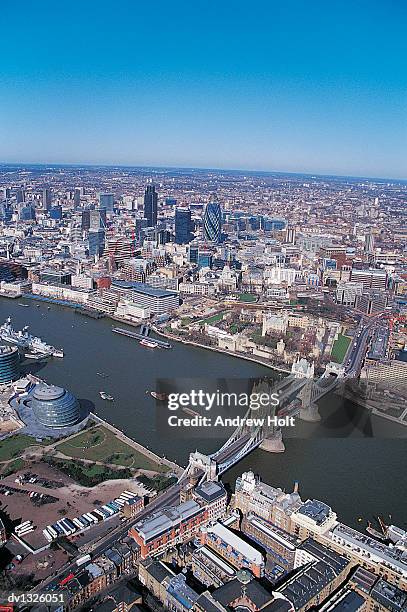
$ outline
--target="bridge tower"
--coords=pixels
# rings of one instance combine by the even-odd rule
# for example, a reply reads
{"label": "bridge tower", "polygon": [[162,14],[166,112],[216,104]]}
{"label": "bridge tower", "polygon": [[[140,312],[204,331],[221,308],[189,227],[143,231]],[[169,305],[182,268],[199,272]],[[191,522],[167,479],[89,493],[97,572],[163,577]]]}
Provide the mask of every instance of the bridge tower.
{"label": "bridge tower", "polygon": [[301,406],[299,414],[299,418],[305,421],[316,422],[322,420],[318,411],[318,407],[314,400],[316,395],[318,395],[318,392],[315,386],[314,379],[308,379],[303,387],[298,394],[298,398],[301,402]]}
{"label": "bridge tower", "polygon": [[218,480],[217,462],[209,456],[208,456],[196,450],[194,453],[190,453],[189,462],[187,467],[182,477],[191,476],[193,480],[201,479],[212,480]]}
{"label": "bridge tower", "polygon": [[[259,447],[267,452],[280,453],[285,451],[285,446],[283,441],[281,429],[273,425],[268,425],[267,421],[269,416],[271,417],[276,416],[276,406],[268,406],[257,411],[257,415],[253,409],[251,416],[264,418],[264,426],[261,427],[262,431],[260,432],[263,439]],[[267,379],[260,381],[253,386],[252,393],[261,394],[266,394],[270,397],[273,393],[274,388]]]}

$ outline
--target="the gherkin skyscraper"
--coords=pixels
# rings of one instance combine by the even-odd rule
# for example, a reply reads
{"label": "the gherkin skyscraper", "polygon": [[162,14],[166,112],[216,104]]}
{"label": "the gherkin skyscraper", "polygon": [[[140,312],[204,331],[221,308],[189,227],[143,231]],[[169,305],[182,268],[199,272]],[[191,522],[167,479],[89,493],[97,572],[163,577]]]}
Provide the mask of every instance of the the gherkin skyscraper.
{"label": "the gherkin skyscraper", "polygon": [[206,240],[213,242],[220,242],[222,233],[222,211],[219,203],[212,202],[207,204],[204,215],[203,223],[204,229],[204,236]]}

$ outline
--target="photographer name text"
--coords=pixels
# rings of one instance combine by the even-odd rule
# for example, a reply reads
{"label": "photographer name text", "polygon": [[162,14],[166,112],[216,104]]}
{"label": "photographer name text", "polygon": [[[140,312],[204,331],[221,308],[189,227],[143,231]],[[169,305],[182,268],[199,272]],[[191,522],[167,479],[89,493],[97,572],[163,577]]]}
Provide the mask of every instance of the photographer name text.
{"label": "photographer name text", "polygon": [[190,428],[213,427],[239,427],[243,426],[250,427],[295,427],[295,417],[291,416],[270,416],[258,418],[234,417],[226,417],[218,416],[214,418],[206,416],[197,415],[192,417],[180,417],[176,415],[172,415],[168,417],[168,425],[171,427],[186,427]]}

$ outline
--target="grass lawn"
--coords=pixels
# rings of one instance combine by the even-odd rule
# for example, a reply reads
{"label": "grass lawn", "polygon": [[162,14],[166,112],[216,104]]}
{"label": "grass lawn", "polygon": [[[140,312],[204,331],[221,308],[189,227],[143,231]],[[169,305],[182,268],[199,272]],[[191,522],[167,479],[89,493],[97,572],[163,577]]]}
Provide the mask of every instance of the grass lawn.
{"label": "grass lawn", "polygon": [[264,338],[262,335],[261,330],[255,329],[257,330],[253,330],[252,335],[251,333],[250,339],[255,342],[261,342]]}
{"label": "grass lawn", "polygon": [[5,466],[0,466],[1,475],[3,478],[18,471],[23,469],[26,465],[26,463],[23,459],[19,458],[6,464],[2,464]]}
{"label": "grass lawn", "polygon": [[341,364],[343,362],[347,350],[352,339],[348,337],[341,334],[339,334],[337,339],[334,343],[331,354],[331,357],[334,362]]}
{"label": "grass lawn", "polygon": [[81,433],[67,441],[62,442],[55,447],[55,449],[70,457],[104,462],[132,468],[150,470],[160,472],[165,472],[169,470],[166,466],[162,466],[119,439],[107,428],[100,426]]}
{"label": "grass lawn", "polygon": [[0,461],[4,461],[9,460],[20,455],[27,447],[36,445],[37,446],[45,445],[50,442],[50,440],[41,442],[37,442],[34,437],[23,434],[19,435],[17,434],[5,439],[0,442]]}
{"label": "grass lawn", "polygon": [[221,313],[219,313],[201,321],[200,322],[201,325],[206,324],[210,324],[214,323],[223,319],[224,312]]}
{"label": "grass lawn", "polygon": [[257,300],[257,296],[252,294],[240,294],[239,296],[239,300],[242,302],[251,303],[256,301]]}
{"label": "grass lawn", "polygon": [[183,326],[187,326],[192,322],[192,318],[188,317],[183,317],[181,320],[181,325]]}
{"label": "grass lawn", "polygon": [[137,480],[150,489],[154,489],[158,491],[162,491],[164,490],[176,482],[176,478],[173,477],[169,478],[162,476],[155,476],[154,478],[150,478],[144,475],[137,477]]}
{"label": "grass lawn", "polygon": [[83,486],[92,487],[106,480],[117,479],[127,479],[132,477],[132,472],[127,468],[113,469],[108,467],[91,464],[85,464],[77,460],[76,461],[50,458],[46,459],[48,463],[69,476],[78,483]]}

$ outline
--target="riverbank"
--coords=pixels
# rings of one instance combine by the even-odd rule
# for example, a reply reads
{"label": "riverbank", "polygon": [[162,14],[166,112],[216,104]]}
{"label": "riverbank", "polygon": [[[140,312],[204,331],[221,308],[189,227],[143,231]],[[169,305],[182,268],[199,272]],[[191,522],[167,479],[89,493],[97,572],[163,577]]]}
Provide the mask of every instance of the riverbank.
{"label": "riverbank", "polygon": [[[89,407],[90,411],[109,422],[146,447],[182,466],[187,464],[190,451],[197,449],[206,454],[212,454],[226,441],[221,432],[199,431],[180,437],[162,435],[160,427],[162,408],[158,410],[147,391],[158,388],[159,380],[178,380],[181,388],[198,383],[216,385],[219,379],[257,379],[281,375],[271,369],[248,360],[231,359],[227,354],[174,342],[172,350],[147,350],[131,339],[112,333],[112,323],[106,318],[98,320],[77,316],[72,308],[27,300],[30,308],[19,307],[18,300],[0,299],[0,322],[11,315],[15,327],[19,329],[28,324],[33,333],[54,346],[64,346],[65,359],[50,359],[43,363],[29,363],[30,371],[48,383],[66,388]],[[298,480],[303,495],[325,501],[333,507],[342,521],[357,526],[357,516],[369,517],[391,513],[396,524],[402,524],[407,518],[400,503],[407,486],[407,471],[402,469],[405,459],[405,440],[396,438],[396,424],[380,418],[380,434],[392,439],[365,438],[362,431],[348,424],[348,413],[353,414],[354,407],[335,397],[321,399],[319,410],[324,415],[323,422],[317,424],[297,422],[298,438],[285,437],[286,453],[270,454],[257,449],[224,475],[222,480],[234,487],[236,477],[251,469],[269,483],[291,491],[294,480]],[[114,402],[103,401],[100,396],[101,389],[114,397]],[[340,438],[328,439],[339,428]],[[374,478],[364,478],[372,469],[374,465]],[[373,428],[378,427],[378,417],[373,416]],[[232,416],[226,411],[221,411],[222,416]]]}
{"label": "riverbank", "polygon": [[292,370],[280,366],[272,365],[265,360],[251,356],[241,354],[241,353],[232,352],[225,349],[205,345],[192,341],[179,338],[152,326],[151,329],[158,335],[179,343],[205,349],[240,359],[246,360],[271,369],[274,371],[286,374],[290,374]]}
{"label": "riverbank", "polygon": [[[290,374],[291,370],[280,366],[272,365],[265,360],[251,356],[243,355],[239,353],[229,351],[216,347],[207,346],[193,341],[181,339],[167,332],[165,332],[151,325],[151,329],[158,335],[176,342],[208,350],[255,363],[281,373]],[[58,305],[74,309],[80,309],[85,307],[83,305],[61,300],[46,297],[34,294],[29,294],[27,293],[22,296],[29,299],[52,303]],[[124,318],[106,314],[104,318],[117,322],[128,325],[131,327],[137,327],[141,325],[142,321],[132,321]]]}

